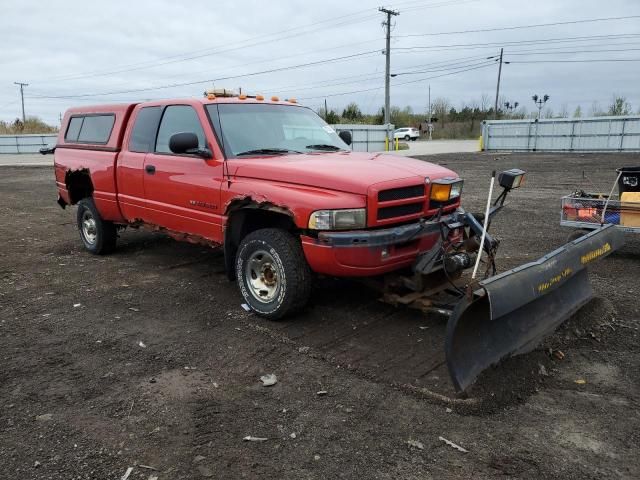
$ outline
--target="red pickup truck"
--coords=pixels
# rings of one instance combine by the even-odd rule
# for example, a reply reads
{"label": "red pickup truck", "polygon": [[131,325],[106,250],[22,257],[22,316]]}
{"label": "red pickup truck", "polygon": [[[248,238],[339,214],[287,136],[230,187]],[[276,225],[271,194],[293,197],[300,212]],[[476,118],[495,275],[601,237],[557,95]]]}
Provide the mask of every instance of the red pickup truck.
{"label": "red pickup truck", "polygon": [[[311,110],[291,101],[224,93],[203,98],[74,108],[66,111],[55,150],[55,174],[61,207],[77,204],[77,224],[86,249],[98,255],[114,250],[119,231],[127,227],[151,226],[179,239],[223,248],[227,274],[236,279],[242,295],[252,311],[274,320],[303,307],[310,296],[313,274],[348,277],[376,277],[384,287],[384,300],[449,315],[445,345],[447,364],[456,389],[465,390],[482,370],[508,355],[530,349],[592,296],[585,269],[590,262],[603,257],[622,245],[621,233],[607,225],[529,264],[496,276],[495,258],[499,243],[487,232],[489,221],[503,206],[508,191],[521,186],[525,171],[514,169],[499,173],[497,181],[504,191],[490,204],[496,175],[494,171],[485,214],[473,216],[459,206],[463,181],[452,171],[425,161],[384,154],[351,152],[349,132],[337,133]],[[473,267],[470,280],[462,274]]]}
{"label": "red pickup truck", "polygon": [[[352,152],[340,136],[311,110],[292,101],[255,97],[210,95],[206,98],[72,108],[65,113],[55,152],[55,172],[60,205],[78,204],[77,219],[82,241],[88,250],[99,255],[114,250],[118,230],[128,226],[150,225],[180,239],[224,247],[227,271],[236,278],[247,304],[260,315],[277,318],[304,305],[310,294],[312,272],[334,276],[373,276],[410,266],[419,254],[432,248],[440,234],[437,228],[413,236],[419,220],[455,210],[459,205],[462,182],[453,171],[427,162],[384,154]],[[430,190],[441,183],[440,198],[430,199]]]}

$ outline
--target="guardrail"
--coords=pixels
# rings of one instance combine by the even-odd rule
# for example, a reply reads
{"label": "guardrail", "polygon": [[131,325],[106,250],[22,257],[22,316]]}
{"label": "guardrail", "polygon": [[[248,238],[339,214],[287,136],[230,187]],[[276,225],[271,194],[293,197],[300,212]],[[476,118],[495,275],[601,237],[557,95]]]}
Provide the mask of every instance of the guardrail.
{"label": "guardrail", "polygon": [[24,135],[0,135],[0,154],[19,154],[38,153],[41,148],[46,147],[50,148],[56,145],[57,134],[26,134]]}
{"label": "guardrail", "polygon": [[[338,132],[345,130],[350,131],[352,136],[352,142],[351,147],[352,151],[378,152],[385,150],[385,139],[388,131],[391,135],[395,126],[375,125],[347,124],[336,124],[331,126]],[[57,134],[27,134],[23,135],[0,135],[0,154],[38,153],[41,148],[55,146],[57,138]]]}
{"label": "guardrail", "polygon": [[640,116],[617,116],[615,117],[599,117],[568,119],[514,120],[491,120],[482,122],[483,149],[487,151],[579,151],[587,152],[608,151],[640,151]]}

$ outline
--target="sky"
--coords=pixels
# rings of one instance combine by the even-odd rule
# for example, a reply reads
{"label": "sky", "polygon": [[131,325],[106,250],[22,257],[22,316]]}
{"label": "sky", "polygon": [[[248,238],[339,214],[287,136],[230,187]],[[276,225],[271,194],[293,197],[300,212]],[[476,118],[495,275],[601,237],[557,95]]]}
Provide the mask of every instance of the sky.
{"label": "sky", "polygon": [[[243,93],[296,99],[317,110],[326,100],[329,107],[340,112],[349,102],[356,102],[365,113],[375,113],[384,103],[385,37],[380,1],[277,1],[126,1],[92,2],[85,0],[56,0],[45,4],[35,0],[3,0],[0,28],[5,46],[0,51],[0,120],[11,121],[21,115],[18,81],[30,84],[24,88],[26,113],[56,126],[67,108],[81,105],[143,101],[157,98],[198,97],[210,87],[242,88]],[[400,0],[383,5],[400,13],[392,19],[391,62],[391,105],[411,108],[417,113],[427,112],[429,85],[432,99],[446,98],[453,107],[494,101],[501,46],[504,50],[500,95],[502,101],[517,102],[530,111],[535,108],[531,95],[550,95],[546,108],[572,113],[578,105],[586,116],[596,101],[605,110],[614,94],[624,96],[636,112],[640,111],[640,0]],[[523,28],[546,23],[562,24]]]}

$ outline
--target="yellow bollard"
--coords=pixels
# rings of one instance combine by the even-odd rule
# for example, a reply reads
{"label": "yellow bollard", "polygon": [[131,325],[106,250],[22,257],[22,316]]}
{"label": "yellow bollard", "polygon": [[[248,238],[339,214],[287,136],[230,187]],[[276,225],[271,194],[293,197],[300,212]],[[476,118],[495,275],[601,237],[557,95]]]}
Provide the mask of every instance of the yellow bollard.
{"label": "yellow bollard", "polygon": [[479,138],[479,151],[483,151],[483,137],[482,134]]}
{"label": "yellow bollard", "polygon": [[398,151],[399,149],[399,139],[397,138],[395,138],[395,150]]}
{"label": "yellow bollard", "polygon": [[389,151],[389,141],[388,137],[385,137],[385,151]]}

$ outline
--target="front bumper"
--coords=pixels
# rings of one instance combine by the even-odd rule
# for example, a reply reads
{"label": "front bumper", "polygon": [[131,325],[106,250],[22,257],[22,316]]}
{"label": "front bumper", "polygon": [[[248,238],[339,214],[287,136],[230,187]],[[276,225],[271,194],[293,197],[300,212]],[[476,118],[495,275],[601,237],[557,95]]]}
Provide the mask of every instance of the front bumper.
{"label": "front bumper", "polygon": [[462,229],[457,227],[456,215],[449,215],[435,221],[423,221],[411,224],[382,229],[341,232],[320,232],[317,238],[302,236],[303,251],[311,269],[317,273],[334,276],[374,276],[411,266],[420,254],[435,247],[438,242],[442,224],[447,225],[450,241],[458,240],[462,235]]}

